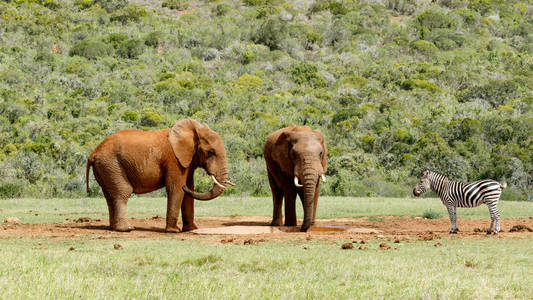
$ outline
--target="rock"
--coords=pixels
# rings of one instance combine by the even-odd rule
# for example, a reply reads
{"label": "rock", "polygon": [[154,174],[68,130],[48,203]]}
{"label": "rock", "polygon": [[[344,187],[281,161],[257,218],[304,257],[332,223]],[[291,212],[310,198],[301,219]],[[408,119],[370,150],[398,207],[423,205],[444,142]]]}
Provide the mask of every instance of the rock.
{"label": "rock", "polygon": [[367,250],[368,248],[367,247],[362,245],[362,246],[359,247],[360,250]]}
{"label": "rock", "polygon": [[113,246],[115,250],[119,250],[123,248],[122,245],[117,243],[118,244],[114,244],[114,246]]}
{"label": "rock", "polygon": [[346,243],[342,244],[341,248],[344,249],[353,249],[354,245],[353,247],[353,243]]}
{"label": "rock", "polygon": [[4,219],[4,223],[9,223],[16,224],[20,223],[20,219],[15,217],[7,217]]}
{"label": "rock", "polygon": [[509,231],[510,232],[523,232],[527,231],[529,232],[533,232],[533,231],[530,227],[523,225],[519,224],[521,225],[516,225],[512,227]]}
{"label": "rock", "polygon": [[69,250],[70,251],[74,251],[76,249],[74,247],[70,247]]}
{"label": "rock", "polygon": [[439,242],[437,242],[438,243],[434,244],[435,247],[439,247],[443,245]]}

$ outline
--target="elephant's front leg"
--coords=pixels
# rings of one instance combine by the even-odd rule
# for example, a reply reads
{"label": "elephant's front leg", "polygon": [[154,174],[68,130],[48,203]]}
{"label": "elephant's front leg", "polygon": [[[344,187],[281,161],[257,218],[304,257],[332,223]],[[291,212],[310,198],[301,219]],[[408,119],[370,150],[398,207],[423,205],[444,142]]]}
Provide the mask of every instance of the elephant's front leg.
{"label": "elephant's front leg", "polygon": [[273,197],[273,216],[271,224],[271,226],[282,226],[283,224],[282,206],[283,198],[283,194],[281,190],[277,185],[274,178],[273,177],[269,171],[268,173],[268,177]]}
{"label": "elephant's front leg", "polygon": [[296,191],[286,191],[284,192],[285,204],[285,226],[297,226],[296,210],[295,205],[296,198],[297,194]]}
{"label": "elephant's front leg", "polygon": [[179,210],[181,206],[184,196],[184,192],[181,188],[176,185],[166,186],[167,194],[167,203],[166,226],[166,231],[176,233],[180,231],[177,225],[179,214]]}
{"label": "elephant's front leg", "polygon": [[[194,198],[188,194],[185,194],[181,206],[183,226],[182,231],[189,231],[194,230],[198,228],[194,221]],[[187,187],[192,191],[194,191],[194,180],[193,176],[189,176],[187,180]]]}
{"label": "elephant's front leg", "polygon": [[319,198],[320,188],[320,182],[317,182],[316,189],[315,188],[315,193],[313,203],[314,201],[313,208],[313,215],[311,225],[315,225],[316,212],[318,199]]}

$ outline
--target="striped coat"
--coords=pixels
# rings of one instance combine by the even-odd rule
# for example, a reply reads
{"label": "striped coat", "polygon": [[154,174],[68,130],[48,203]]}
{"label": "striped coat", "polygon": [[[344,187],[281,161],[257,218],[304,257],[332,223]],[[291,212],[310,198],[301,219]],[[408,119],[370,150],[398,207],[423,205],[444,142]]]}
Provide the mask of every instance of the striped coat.
{"label": "striped coat", "polygon": [[506,183],[502,183],[492,180],[481,180],[467,183],[449,180],[445,175],[429,170],[422,171],[421,177],[413,192],[414,196],[419,196],[430,189],[434,191],[440,198],[443,204],[447,207],[449,214],[452,227],[450,233],[457,233],[458,229],[457,222],[456,207],[476,207],[484,203],[488,206],[491,219],[491,224],[487,234],[493,233],[496,234],[500,231],[500,215],[497,206],[502,190],[506,187]]}

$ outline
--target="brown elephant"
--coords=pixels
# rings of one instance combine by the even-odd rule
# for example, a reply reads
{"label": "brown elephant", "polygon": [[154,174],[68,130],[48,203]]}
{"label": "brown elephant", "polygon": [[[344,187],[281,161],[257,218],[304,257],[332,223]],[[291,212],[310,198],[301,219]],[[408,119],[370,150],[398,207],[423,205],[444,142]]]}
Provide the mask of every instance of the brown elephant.
{"label": "brown elephant", "polygon": [[314,223],[319,192],[320,178],[324,181],[327,164],[327,147],[320,130],[313,130],[307,126],[291,126],[272,132],[267,138],[264,148],[264,155],[266,162],[268,177],[273,196],[273,215],[272,226],[282,226],[282,216],[281,207],[285,197],[285,226],[297,226],[295,203],[297,193],[302,201],[304,212],[304,218],[301,231],[305,232]]}
{"label": "brown elephant", "polygon": [[[183,231],[189,231],[197,228],[194,222],[194,199],[203,200],[210,200],[220,195],[224,190],[226,184],[233,185],[228,179],[225,147],[220,136],[206,125],[190,119],[186,119],[177,122],[169,129],[148,131],[138,130],[121,130],[105,138],[90,155],[87,164],[86,176],[87,192],[89,191],[89,170],[93,165],[93,173],[103,192],[107,202],[111,229],[118,231],[130,231],[134,229],[128,222],[126,215],[126,205],[131,193],[142,194],[166,187],[167,197],[166,232],[179,232],[177,225],[180,206],[182,211]],[[204,193],[194,192],[194,170],[201,166],[214,180],[213,188],[209,191]]]}

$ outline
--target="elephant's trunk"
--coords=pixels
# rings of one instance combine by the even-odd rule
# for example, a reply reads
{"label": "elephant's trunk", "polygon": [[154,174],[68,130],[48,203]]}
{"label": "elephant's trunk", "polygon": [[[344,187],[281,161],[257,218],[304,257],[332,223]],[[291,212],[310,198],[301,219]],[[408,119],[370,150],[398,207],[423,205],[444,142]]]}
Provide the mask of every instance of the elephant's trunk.
{"label": "elephant's trunk", "polygon": [[220,172],[221,175],[217,177],[213,176],[212,177],[214,181],[213,186],[209,191],[203,193],[199,193],[191,190],[186,186],[182,187],[184,191],[189,194],[195,199],[204,201],[211,200],[221,195],[225,188],[225,184],[231,184],[228,179],[228,173],[227,168],[223,168],[225,169]]}
{"label": "elephant's trunk", "polygon": [[303,203],[304,209],[304,220],[301,229],[302,232],[306,232],[309,228],[313,222],[314,200],[318,178],[317,174],[311,173],[307,173],[307,171],[304,175],[303,183],[304,195],[304,199]]}

